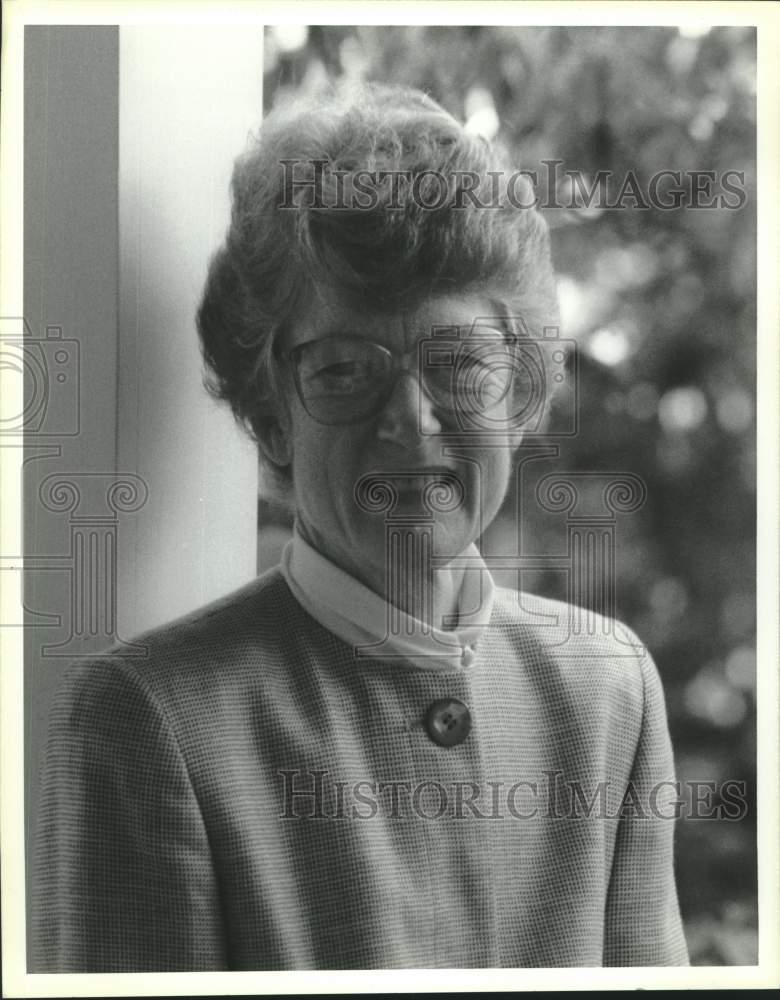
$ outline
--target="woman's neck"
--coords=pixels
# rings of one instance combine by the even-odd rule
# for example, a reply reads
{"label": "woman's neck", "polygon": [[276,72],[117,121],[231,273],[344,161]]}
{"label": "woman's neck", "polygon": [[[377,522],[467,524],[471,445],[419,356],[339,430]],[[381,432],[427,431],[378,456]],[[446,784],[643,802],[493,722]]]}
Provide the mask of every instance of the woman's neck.
{"label": "woman's neck", "polygon": [[464,568],[440,568],[426,567],[423,560],[410,560],[412,565],[406,567],[402,576],[388,571],[386,566],[378,566],[368,562],[360,563],[350,558],[344,553],[337,554],[330,551],[300,519],[295,522],[297,529],[305,541],[345,572],[352,576],[385,600],[411,617],[437,628],[450,630],[456,627],[461,587],[463,582]]}

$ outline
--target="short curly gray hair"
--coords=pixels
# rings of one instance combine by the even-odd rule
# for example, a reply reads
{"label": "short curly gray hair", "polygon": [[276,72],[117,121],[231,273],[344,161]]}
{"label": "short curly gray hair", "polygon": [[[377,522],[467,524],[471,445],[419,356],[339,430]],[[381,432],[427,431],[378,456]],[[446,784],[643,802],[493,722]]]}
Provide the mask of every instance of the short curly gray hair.
{"label": "short curly gray hair", "polygon": [[[483,139],[470,134],[438,104],[420,91],[370,84],[351,97],[285,106],[268,115],[259,136],[236,162],[232,180],[232,215],[225,242],[212,259],[197,319],[209,392],[230,404],[236,418],[256,440],[287,404],[273,348],[281,333],[301,312],[317,287],[331,288],[348,303],[374,311],[448,291],[479,291],[502,303],[510,316],[520,316],[529,334],[538,336],[542,327],[558,321],[547,225],[529,201],[527,184],[521,206],[517,194],[518,173]],[[359,175],[376,180],[370,201],[344,203],[345,184],[355,194]],[[272,466],[264,459],[274,485],[282,495],[291,487],[290,469]],[[386,181],[394,176],[412,181],[404,186]],[[506,198],[510,176],[516,195]]]}

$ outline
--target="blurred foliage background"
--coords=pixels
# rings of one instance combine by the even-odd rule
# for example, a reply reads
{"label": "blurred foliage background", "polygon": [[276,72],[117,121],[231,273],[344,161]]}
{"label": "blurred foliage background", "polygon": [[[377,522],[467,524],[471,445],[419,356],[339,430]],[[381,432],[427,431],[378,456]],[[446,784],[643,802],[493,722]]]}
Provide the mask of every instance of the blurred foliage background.
{"label": "blurred foliage background", "polygon": [[[537,171],[544,160],[562,160],[560,171],[578,170],[589,186],[600,169],[622,179],[632,170],[646,191],[650,177],[662,170],[744,171],[747,200],[741,208],[636,208],[628,198],[622,210],[586,206],[548,209],[562,313],[562,336],[578,343],[580,432],[562,444],[554,463],[537,462],[539,475],[555,470],[630,471],[644,479],[649,496],[640,510],[617,521],[616,612],[648,645],[663,677],[679,779],[683,781],[745,782],[748,813],[740,821],[682,818],[677,825],[677,879],[692,963],[753,965],[757,960],[755,742],[755,269],[755,29],[749,28],[599,27],[283,26],[265,29],[264,98],[266,109],[296,93],[372,80],[422,87],[470,128],[509,147],[517,167]],[[556,516],[541,511],[530,496],[523,499],[523,547],[529,553],[565,552],[565,527]],[[260,501],[259,568],[275,563],[289,528],[281,512]],[[487,552],[514,552],[516,497],[512,494],[482,543]],[[522,589],[566,599],[566,580],[560,572],[523,573]],[[572,187],[561,172],[560,202],[571,205]]]}

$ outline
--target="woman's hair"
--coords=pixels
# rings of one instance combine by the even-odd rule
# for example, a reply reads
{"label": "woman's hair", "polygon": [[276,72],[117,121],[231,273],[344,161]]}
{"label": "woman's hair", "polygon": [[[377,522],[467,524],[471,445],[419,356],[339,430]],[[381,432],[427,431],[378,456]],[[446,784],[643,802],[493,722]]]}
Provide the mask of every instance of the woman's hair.
{"label": "woman's hair", "polygon": [[[207,373],[206,385],[213,396],[228,401],[237,420],[256,438],[267,421],[279,417],[286,404],[273,347],[281,332],[296,320],[320,288],[327,288],[347,303],[368,313],[412,305],[435,293],[478,292],[498,303],[506,316],[519,317],[529,336],[539,336],[543,326],[556,323],[557,310],[546,225],[534,207],[529,183],[482,138],[470,134],[436,102],[418,90],[370,84],[351,96],[283,106],[273,111],[263,123],[260,135],[236,162],[232,179],[232,217],[224,244],[212,259],[197,321]],[[274,486],[283,493],[291,484],[288,468],[269,468]]]}

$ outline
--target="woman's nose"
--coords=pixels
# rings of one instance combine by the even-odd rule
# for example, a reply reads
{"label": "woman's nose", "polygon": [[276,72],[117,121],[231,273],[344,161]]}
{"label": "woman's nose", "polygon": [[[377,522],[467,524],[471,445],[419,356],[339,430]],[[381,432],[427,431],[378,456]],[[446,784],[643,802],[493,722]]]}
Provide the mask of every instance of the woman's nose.
{"label": "woman's nose", "polygon": [[422,387],[416,374],[409,372],[402,372],[396,380],[392,392],[380,414],[377,434],[381,439],[406,444],[416,436],[440,433],[442,428],[432,401]]}

